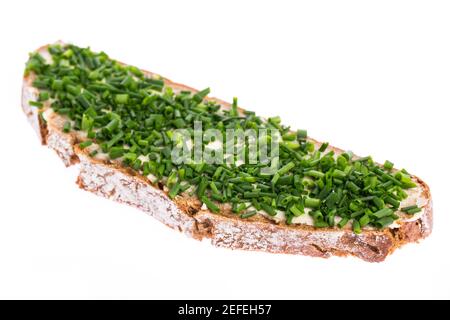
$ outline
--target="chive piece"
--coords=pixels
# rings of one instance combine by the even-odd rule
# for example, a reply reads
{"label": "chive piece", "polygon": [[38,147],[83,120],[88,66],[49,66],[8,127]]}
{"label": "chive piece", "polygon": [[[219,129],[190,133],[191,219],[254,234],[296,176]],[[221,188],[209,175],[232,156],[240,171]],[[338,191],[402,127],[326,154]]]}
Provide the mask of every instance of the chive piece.
{"label": "chive piece", "polygon": [[289,171],[295,167],[295,163],[294,162],[290,162],[284,166],[277,171],[278,175],[280,176],[284,175],[289,172]]}
{"label": "chive piece", "polygon": [[289,132],[282,135],[283,140],[292,141],[296,139],[297,137],[297,135],[296,134],[292,132]]}
{"label": "chive piece", "polygon": [[325,143],[323,143],[320,147],[318,151],[320,152],[324,152],[329,145],[329,143],[327,142]]}
{"label": "chive piece", "polygon": [[384,217],[376,221],[375,224],[378,228],[384,228],[393,223],[394,221],[394,219],[388,216],[389,217]]}
{"label": "chive piece", "polygon": [[41,92],[39,94],[39,101],[47,101],[49,98],[49,93],[45,91]]}
{"label": "chive piece", "polygon": [[385,203],[384,202],[381,198],[377,197],[374,197],[376,198],[372,198],[374,199],[372,200],[375,205],[378,209],[383,209],[385,207]]}
{"label": "chive piece", "polygon": [[389,196],[385,198],[385,202],[389,203],[390,204],[395,208],[398,208],[400,206],[400,202],[399,201],[395,199],[390,196]]}
{"label": "chive piece", "polygon": [[354,182],[350,181],[349,181],[347,185],[348,189],[351,189],[349,190],[355,193],[358,193],[360,189]]}
{"label": "chive piece", "polygon": [[287,225],[291,225],[293,221],[293,217],[292,215],[288,215],[286,218],[286,223]]}
{"label": "chive piece", "polygon": [[311,176],[317,178],[321,178],[325,176],[326,175],[322,172],[315,170],[310,170],[306,172],[305,173],[306,176]]}
{"label": "chive piece", "polygon": [[306,197],[304,201],[304,206],[310,208],[316,208],[320,207],[321,201],[320,199]]}
{"label": "chive piece", "polygon": [[412,206],[411,206],[403,208],[400,210],[406,213],[411,215],[422,211],[423,210],[416,205]]}
{"label": "chive piece", "polygon": [[359,220],[359,223],[362,228],[369,224],[371,220],[369,216],[369,215],[365,214],[367,215],[363,215]]}
{"label": "chive piece", "polygon": [[109,131],[109,132],[113,132],[114,131],[118,128],[120,123],[118,119],[115,118],[111,120],[105,127],[105,129]]}
{"label": "chive piece", "polygon": [[43,107],[43,103],[42,102],[34,101],[29,101],[29,104],[30,106],[34,106],[38,108],[42,108]]}
{"label": "chive piece", "polygon": [[221,194],[220,193],[216,185],[212,180],[210,183],[210,187],[213,192],[213,193],[217,194]]}
{"label": "chive piece", "polygon": [[121,104],[127,104],[129,99],[129,95],[127,94],[117,94],[115,97],[115,99],[116,103]]}
{"label": "chive piece", "polygon": [[115,159],[120,157],[123,156],[124,152],[124,149],[121,147],[112,147],[109,152],[109,156],[111,159]]}
{"label": "chive piece", "polygon": [[230,116],[234,117],[238,117],[239,116],[237,108],[237,97],[233,97],[233,101],[230,112]]}
{"label": "chive piece", "polygon": [[179,193],[181,185],[178,181],[177,183],[175,183],[172,187],[169,192],[169,194],[168,194],[171,199],[175,198],[175,196]]}
{"label": "chive piece", "polygon": [[264,203],[261,203],[260,205],[262,209],[263,210],[271,216],[275,216],[277,214],[274,208]]}
{"label": "chive piece", "polygon": [[257,214],[257,211],[256,210],[253,210],[249,211],[245,213],[240,215],[241,218],[246,219],[251,217]]}
{"label": "chive piece", "polygon": [[81,126],[81,130],[86,131],[87,131],[91,130],[94,124],[94,119],[93,119],[89,116],[87,114],[83,114],[82,119]]}
{"label": "chive piece", "polygon": [[342,228],[348,223],[349,219],[345,217],[343,218],[342,219],[338,224],[338,227],[341,228]]}
{"label": "chive piece", "polygon": [[193,97],[194,101],[199,102],[201,102],[210,92],[210,88],[207,88],[203,90],[196,93]]}
{"label": "chive piece", "polygon": [[414,208],[416,209],[411,209],[406,212],[406,213],[411,215],[417,213],[421,212],[423,210],[420,208]]}
{"label": "chive piece", "polygon": [[206,196],[202,196],[204,197],[201,197],[201,201],[213,212],[215,213],[219,213],[220,212],[220,208],[208,198]]}
{"label": "chive piece", "polygon": [[343,179],[346,177],[346,173],[341,170],[337,169],[335,169],[332,174],[332,175],[334,178]]}
{"label": "chive piece", "polygon": [[356,218],[362,215],[363,213],[364,215],[364,210],[360,210],[355,212],[354,212],[349,216],[352,218]]}
{"label": "chive piece", "polygon": [[384,208],[380,210],[379,210],[372,215],[376,217],[377,218],[381,218],[392,215],[393,214],[393,210],[389,208]]}
{"label": "chive piece", "polygon": [[89,146],[92,145],[93,142],[90,140],[86,140],[88,141],[81,142],[79,145],[80,149],[84,149]]}
{"label": "chive piece", "polygon": [[71,127],[71,123],[70,121],[66,121],[64,124],[63,128],[63,132],[67,133],[70,132]]}
{"label": "chive piece", "polygon": [[185,121],[181,118],[176,118],[178,119],[173,120],[173,124],[179,129],[185,127],[186,125]]}
{"label": "chive piece", "polygon": [[394,164],[391,162],[387,160],[386,160],[383,166],[384,166],[385,169],[390,170],[394,167]]}
{"label": "chive piece", "polygon": [[360,234],[361,232],[361,227],[359,222],[357,221],[359,220],[353,220],[353,226],[352,224],[353,230],[353,232],[356,234]]}
{"label": "chive piece", "polygon": [[283,144],[285,146],[289,149],[294,150],[296,150],[300,148],[300,145],[298,141],[284,141]]}
{"label": "chive piece", "polygon": [[204,194],[208,184],[208,181],[204,178],[203,177],[199,184],[197,189],[197,193],[200,198],[202,198]]}
{"label": "chive piece", "polygon": [[301,210],[295,205],[294,205],[290,207],[290,211],[292,212],[294,216],[299,216],[305,213]]}
{"label": "chive piece", "polygon": [[244,198],[247,199],[253,198],[257,198],[261,196],[260,192],[244,192]]}
{"label": "chive piece", "polygon": [[327,222],[320,220],[316,221],[314,221],[314,227],[320,228],[324,228],[329,226]]}
{"label": "chive piece", "polygon": [[414,209],[419,207],[416,205],[412,205],[410,206],[409,206],[401,208],[401,211],[406,212],[409,210]]}
{"label": "chive piece", "polygon": [[307,137],[307,130],[297,130],[297,139],[301,140],[305,140]]}

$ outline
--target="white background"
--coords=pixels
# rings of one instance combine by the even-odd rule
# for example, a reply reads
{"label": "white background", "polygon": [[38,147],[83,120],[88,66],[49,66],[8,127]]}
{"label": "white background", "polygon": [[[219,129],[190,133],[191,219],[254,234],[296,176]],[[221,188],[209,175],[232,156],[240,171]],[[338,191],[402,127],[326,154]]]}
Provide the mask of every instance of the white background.
{"label": "white background", "polygon": [[[122,1],[15,1],[0,1],[1,66],[0,89],[2,102],[0,176],[0,298],[182,298],[286,298],[450,298],[450,204],[449,195],[450,19],[450,7],[447,1],[215,1]],[[28,52],[59,39],[106,52],[112,57],[200,89],[210,86],[213,95],[228,100],[238,95],[240,105],[265,116],[278,115],[294,128],[306,128],[311,136],[362,155],[372,154],[378,162],[388,159],[423,178],[430,185],[434,201],[435,227],[432,236],[421,243],[405,246],[381,264],[370,264],[354,258],[319,258],[226,250],[189,239],[135,209],[100,198],[79,189],[75,184],[76,170],[65,168],[54,152],[40,146],[20,107],[21,78]]]}

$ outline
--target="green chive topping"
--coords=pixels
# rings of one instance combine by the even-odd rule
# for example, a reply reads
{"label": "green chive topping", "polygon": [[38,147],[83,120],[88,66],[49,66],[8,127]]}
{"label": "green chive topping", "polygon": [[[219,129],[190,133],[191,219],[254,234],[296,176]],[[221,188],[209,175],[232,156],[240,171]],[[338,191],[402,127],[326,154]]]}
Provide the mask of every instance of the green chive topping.
{"label": "green chive topping", "polygon": [[64,124],[63,128],[63,132],[67,133],[70,132],[71,126],[71,125],[70,121],[66,121]]}
{"label": "green chive topping", "polygon": [[[146,75],[136,67],[123,65],[111,59],[104,53],[99,53],[72,45],[54,45],[47,48],[52,59],[50,64],[38,53],[31,54],[25,70],[26,74],[33,74],[33,86],[41,91],[37,101],[30,101],[29,105],[41,108],[48,104],[54,112],[64,117],[63,132],[83,131],[89,140],[79,143],[80,148],[86,148],[95,142],[98,148],[90,153],[93,157],[99,152],[144,176],[153,176],[169,188],[168,197],[174,198],[184,192],[197,197],[213,212],[220,213],[220,203],[228,203],[234,213],[244,219],[255,215],[262,210],[272,217],[282,211],[287,225],[293,223],[295,217],[309,213],[317,228],[334,227],[336,219],[340,220],[336,227],[343,228],[351,221],[354,233],[360,233],[365,226],[385,228],[399,218],[394,212],[399,209],[401,202],[408,197],[407,189],[416,187],[415,179],[405,170],[394,171],[392,162],[386,161],[383,166],[376,165],[371,157],[356,158],[351,151],[338,154],[330,150],[328,142],[319,145],[308,139],[307,130],[291,131],[277,116],[266,120],[249,111],[238,112],[238,99],[234,97],[230,108],[225,110],[213,100],[207,98],[210,92],[209,88],[197,92],[173,90],[159,77]],[[269,146],[272,138],[267,132],[278,131],[281,139],[278,162],[273,174],[263,173],[261,164],[238,163],[211,164],[204,162],[192,164],[188,163],[174,164],[171,159],[171,152],[175,145],[174,137],[178,129],[185,129],[191,134],[196,121],[201,121],[203,128],[215,128],[225,137],[228,129],[255,129],[259,135],[263,130],[267,133],[260,139]],[[405,214],[412,214],[422,211],[416,206],[400,208]],[[38,116],[44,121],[41,111]]]}
{"label": "green chive topping", "polygon": [[220,208],[215,204],[208,198],[204,196],[204,197],[201,198],[201,200],[211,211],[215,213],[219,213],[220,212]]}
{"label": "green chive topping", "polygon": [[38,108],[42,108],[43,107],[43,103],[42,102],[34,101],[29,101],[29,104],[30,106],[34,106]]}
{"label": "green chive topping", "polygon": [[405,207],[401,209],[401,211],[411,215],[422,211],[423,210],[416,205],[412,205],[412,206]]}
{"label": "green chive topping", "polygon": [[384,168],[388,170],[394,169],[393,168],[394,164],[391,162],[387,160],[386,160],[384,164]]}
{"label": "green chive topping", "polygon": [[89,140],[82,142],[79,144],[79,146],[82,150],[83,149],[84,149],[89,146],[92,145],[93,142]]}
{"label": "green chive topping", "polygon": [[310,198],[305,198],[304,203],[305,207],[312,208],[316,208],[320,207],[321,202],[320,199]]}

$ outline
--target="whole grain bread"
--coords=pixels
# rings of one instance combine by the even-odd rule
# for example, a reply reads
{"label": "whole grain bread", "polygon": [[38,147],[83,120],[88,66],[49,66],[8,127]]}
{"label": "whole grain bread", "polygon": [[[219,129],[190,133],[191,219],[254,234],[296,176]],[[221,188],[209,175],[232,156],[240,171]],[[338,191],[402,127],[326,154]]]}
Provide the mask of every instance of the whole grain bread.
{"label": "whole grain bread", "polygon": [[[173,200],[169,198],[167,189],[161,184],[154,184],[146,177],[107,159],[91,158],[86,151],[77,146],[84,139],[75,132],[63,133],[63,125],[66,120],[61,116],[52,112],[48,105],[38,109],[28,103],[37,99],[39,91],[31,85],[35,76],[31,73],[24,77],[22,93],[22,107],[31,125],[37,133],[41,143],[55,150],[66,166],[78,165],[80,170],[77,182],[80,188],[104,197],[136,207],[142,210],[172,228],[180,231],[195,239],[210,239],[215,246],[235,249],[256,250],[277,253],[299,254],[318,257],[343,256],[352,255],[370,262],[381,262],[397,248],[407,243],[415,242],[429,235],[432,230],[432,202],[429,187],[418,177],[412,177],[418,186],[419,195],[424,201],[422,213],[417,219],[404,219],[393,228],[386,228],[381,230],[364,228],[361,234],[356,234],[349,228],[317,228],[304,224],[287,224],[281,221],[274,221],[258,214],[245,220],[231,213],[229,206],[221,204],[221,214],[216,214],[206,209],[197,198],[182,194]],[[197,90],[163,78],[166,86],[172,87],[175,91],[186,90],[197,92]],[[215,98],[207,98],[215,101],[225,108],[230,108],[230,104]],[[48,56],[47,45],[36,50],[44,57]],[[151,72],[143,71],[149,77],[159,76]],[[344,152],[336,147],[328,147],[338,153]],[[322,144],[312,139],[307,138],[318,146]]]}

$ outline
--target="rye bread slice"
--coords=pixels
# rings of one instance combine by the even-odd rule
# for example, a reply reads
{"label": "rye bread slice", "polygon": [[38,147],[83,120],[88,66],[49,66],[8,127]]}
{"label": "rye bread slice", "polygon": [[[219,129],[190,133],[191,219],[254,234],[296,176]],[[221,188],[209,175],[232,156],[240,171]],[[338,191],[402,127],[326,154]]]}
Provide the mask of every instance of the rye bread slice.
{"label": "rye bread slice", "polygon": [[[229,206],[221,205],[221,214],[215,214],[205,208],[197,198],[183,194],[178,196],[173,200],[169,198],[167,189],[161,184],[154,184],[146,177],[107,159],[90,158],[86,149],[82,151],[77,145],[83,141],[83,136],[75,132],[63,133],[63,126],[66,119],[52,111],[47,104],[39,110],[28,103],[37,99],[40,91],[32,86],[34,75],[30,74],[24,77],[22,93],[22,108],[32,126],[37,133],[41,143],[53,149],[67,166],[78,164],[80,171],[77,181],[80,188],[104,197],[139,208],[168,226],[183,232],[193,238],[200,240],[207,237],[216,246],[235,249],[256,250],[277,253],[299,254],[326,258],[333,255],[340,256],[352,255],[370,262],[381,262],[397,248],[409,242],[415,242],[429,235],[432,230],[432,202],[429,187],[418,177],[413,176],[413,180],[417,183],[418,196],[424,201],[423,210],[419,218],[402,220],[393,228],[387,228],[380,230],[365,228],[361,234],[354,234],[350,228],[318,228],[305,224],[296,224],[288,225],[283,222],[277,222],[260,215],[256,215],[248,219],[242,219],[231,213]],[[175,91],[186,90],[197,92],[197,90],[163,78],[166,86],[172,87]],[[230,108],[230,104],[215,98],[207,98],[215,101],[225,108]],[[45,57],[49,57],[46,45],[36,50]],[[149,77],[156,76],[154,73],[142,70]],[[339,148],[328,147],[338,153],[344,152]],[[307,138],[318,146],[322,144],[312,139]]]}

